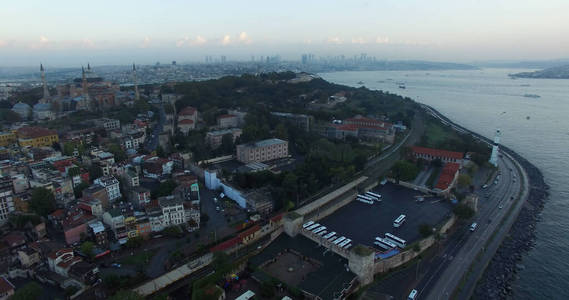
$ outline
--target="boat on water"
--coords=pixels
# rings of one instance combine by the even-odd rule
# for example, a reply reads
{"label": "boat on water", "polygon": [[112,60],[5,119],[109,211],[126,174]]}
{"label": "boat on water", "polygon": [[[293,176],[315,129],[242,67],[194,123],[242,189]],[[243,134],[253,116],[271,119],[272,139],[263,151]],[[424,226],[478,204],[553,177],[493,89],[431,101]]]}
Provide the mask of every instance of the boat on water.
{"label": "boat on water", "polygon": [[404,85],[399,85],[399,88],[402,89],[406,89],[406,86]]}
{"label": "boat on water", "polygon": [[520,84],[521,87],[528,87],[531,85],[529,84]]}
{"label": "boat on water", "polygon": [[522,96],[529,98],[539,98],[542,97],[536,94],[525,94]]}
{"label": "boat on water", "polygon": [[359,81],[359,82],[356,83],[362,85],[365,83],[363,81]]}

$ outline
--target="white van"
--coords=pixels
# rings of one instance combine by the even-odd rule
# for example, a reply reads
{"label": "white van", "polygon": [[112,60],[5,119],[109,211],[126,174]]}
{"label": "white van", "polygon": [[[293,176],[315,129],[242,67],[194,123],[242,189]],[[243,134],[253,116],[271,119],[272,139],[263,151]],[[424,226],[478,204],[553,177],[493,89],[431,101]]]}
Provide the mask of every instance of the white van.
{"label": "white van", "polygon": [[471,224],[470,229],[471,232],[475,231],[477,227],[477,223],[475,222]]}
{"label": "white van", "polygon": [[418,290],[413,289],[410,293],[407,299],[410,300],[415,300],[418,292],[416,291]]}

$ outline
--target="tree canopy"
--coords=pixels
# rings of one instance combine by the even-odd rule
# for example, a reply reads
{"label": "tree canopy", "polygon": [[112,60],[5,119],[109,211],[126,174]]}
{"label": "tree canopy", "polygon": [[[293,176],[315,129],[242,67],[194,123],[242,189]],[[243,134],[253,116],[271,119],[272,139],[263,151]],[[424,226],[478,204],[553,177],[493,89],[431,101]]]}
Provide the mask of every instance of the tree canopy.
{"label": "tree canopy", "polygon": [[46,216],[52,212],[56,209],[56,203],[54,195],[51,191],[42,187],[33,189],[30,202],[30,209],[40,216]]}

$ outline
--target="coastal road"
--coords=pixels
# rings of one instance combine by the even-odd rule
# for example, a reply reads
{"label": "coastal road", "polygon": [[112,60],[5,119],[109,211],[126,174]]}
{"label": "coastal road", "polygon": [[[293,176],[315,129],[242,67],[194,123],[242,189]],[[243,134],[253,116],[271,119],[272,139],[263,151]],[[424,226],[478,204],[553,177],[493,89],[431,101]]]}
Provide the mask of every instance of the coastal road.
{"label": "coastal road", "polygon": [[163,130],[163,126],[166,120],[166,118],[163,104],[162,102],[160,103],[159,112],[160,116],[158,121],[153,128],[151,136],[147,139],[146,143],[145,148],[146,151],[151,152],[155,150],[159,143],[159,135]]}
{"label": "coastal road", "polygon": [[[482,189],[476,192],[479,196],[479,210],[473,221],[478,223],[477,229],[471,233],[467,228],[469,224],[460,229],[457,235],[458,239],[449,244],[439,259],[439,265],[433,264],[416,288],[419,292],[419,296],[424,299],[449,299],[465,274],[469,271],[470,266],[480,251],[485,248],[487,242],[494,232],[501,224],[502,218],[515,202],[511,197],[517,197],[521,187],[519,179],[521,175],[515,167],[513,162],[509,158],[505,157],[499,160],[499,168],[501,175],[497,185],[492,185],[487,189]],[[470,290],[470,286],[465,286],[463,290]],[[498,235],[492,241],[500,240]]]}

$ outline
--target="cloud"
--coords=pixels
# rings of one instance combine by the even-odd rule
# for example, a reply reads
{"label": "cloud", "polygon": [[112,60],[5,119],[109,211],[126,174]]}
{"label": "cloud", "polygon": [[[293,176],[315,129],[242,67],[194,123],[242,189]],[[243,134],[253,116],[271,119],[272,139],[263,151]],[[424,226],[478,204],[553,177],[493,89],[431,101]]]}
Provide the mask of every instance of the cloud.
{"label": "cloud", "polygon": [[142,44],[141,45],[142,48],[148,48],[150,46],[151,40],[147,35],[143,40]]}
{"label": "cloud", "polygon": [[95,43],[91,40],[87,38],[84,38],[82,41],[82,47],[87,48],[93,48],[95,47]]}
{"label": "cloud", "polygon": [[389,37],[384,37],[378,36],[375,41],[376,44],[386,44],[390,43]]}
{"label": "cloud", "polygon": [[241,32],[239,36],[239,40],[241,43],[248,44],[252,42],[251,38],[250,38],[246,32]]}
{"label": "cloud", "polygon": [[226,35],[222,38],[221,43],[221,44],[225,46],[230,44],[231,42],[231,37],[230,35]]}
{"label": "cloud", "polygon": [[355,37],[357,38],[352,38],[351,42],[353,43],[351,44],[366,44],[367,42],[367,40],[365,38],[361,37]]}
{"label": "cloud", "polygon": [[331,37],[329,38],[328,38],[327,42],[331,44],[342,44],[343,42],[343,40],[341,38],[337,37]]}
{"label": "cloud", "polygon": [[207,39],[199,35],[197,35],[196,38],[193,39],[187,36],[182,39],[178,40],[176,43],[176,45],[178,48],[186,46],[198,46],[203,45],[207,43]]}
{"label": "cloud", "polygon": [[0,40],[0,48],[5,47],[7,44],[7,42],[3,40]]}
{"label": "cloud", "polygon": [[44,36],[40,36],[37,42],[33,42],[28,46],[33,49],[38,49],[45,48],[51,45],[52,43],[48,38]]}

